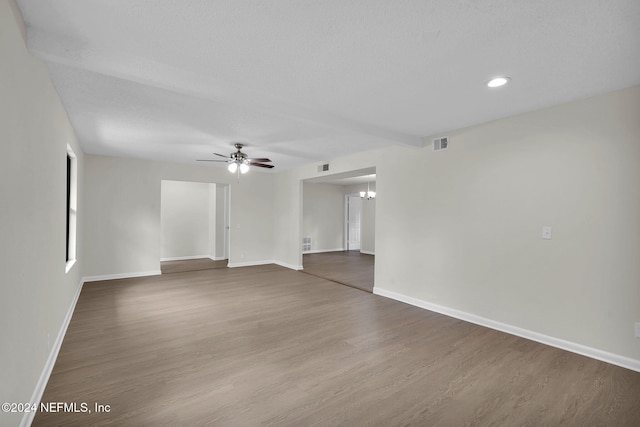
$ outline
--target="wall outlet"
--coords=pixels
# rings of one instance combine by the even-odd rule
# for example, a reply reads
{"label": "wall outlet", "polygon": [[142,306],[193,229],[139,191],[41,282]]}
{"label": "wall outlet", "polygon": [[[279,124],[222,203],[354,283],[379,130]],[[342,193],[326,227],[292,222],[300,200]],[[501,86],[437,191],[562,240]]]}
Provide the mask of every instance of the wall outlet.
{"label": "wall outlet", "polygon": [[636,338],[640,338],[640,322],[635,322],[635,336]]}
{"label": "wall outlet", "polygon": [[548,239],[548,240],[552,239],[552,227],[548,226],[543,226],[542,229],[542,238],[544,239]]}

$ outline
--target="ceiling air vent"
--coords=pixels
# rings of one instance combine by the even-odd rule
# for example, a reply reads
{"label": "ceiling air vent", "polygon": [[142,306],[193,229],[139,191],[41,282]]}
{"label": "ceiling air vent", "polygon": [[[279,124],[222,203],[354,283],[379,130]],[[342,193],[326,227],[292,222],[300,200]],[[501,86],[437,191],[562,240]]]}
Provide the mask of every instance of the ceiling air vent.
{"label": "ceiling air vent", "polygon": [[444,137],[440,138],[437,138],[433,140],[433,151],[437,151],[446,150],[448,147],[448,137]]}
{"label": "ceiling air vent", "polygon": [[318,172],[324,172],[329,171],[329,164],[323,164],[318,166]]}

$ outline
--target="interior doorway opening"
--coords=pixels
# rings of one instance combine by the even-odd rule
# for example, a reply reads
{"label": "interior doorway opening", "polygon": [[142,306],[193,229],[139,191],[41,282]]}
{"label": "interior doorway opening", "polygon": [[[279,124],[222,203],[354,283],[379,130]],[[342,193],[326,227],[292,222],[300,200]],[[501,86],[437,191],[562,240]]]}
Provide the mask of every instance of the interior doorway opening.
{"label": "interior doorway opening", "polygon": [[229,253],[229,184],[161,180],[161,243],[160,258],[162,273],[225,267],[228,263]]}
{"label": "interior doorway opening", "polygon": [[360,289],[372,292],[374,284],[375,258],[375,197],[362,198],[360,194],[375,190],[375,167],[310,179],[302,181],[302,206],[303,214],[301,250],[302,254],[303,272]]}

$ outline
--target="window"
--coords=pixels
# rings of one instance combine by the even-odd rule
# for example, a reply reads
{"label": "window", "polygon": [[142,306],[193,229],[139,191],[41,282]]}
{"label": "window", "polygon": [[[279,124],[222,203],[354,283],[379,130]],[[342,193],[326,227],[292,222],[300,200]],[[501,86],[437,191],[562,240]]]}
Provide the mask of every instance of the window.
{"label": "window", "polygon": [[67,144],[66,175],[66,272],[68,272],[74,264],[76,260],[76,239],[77,205],[77,159],[71,147]]}

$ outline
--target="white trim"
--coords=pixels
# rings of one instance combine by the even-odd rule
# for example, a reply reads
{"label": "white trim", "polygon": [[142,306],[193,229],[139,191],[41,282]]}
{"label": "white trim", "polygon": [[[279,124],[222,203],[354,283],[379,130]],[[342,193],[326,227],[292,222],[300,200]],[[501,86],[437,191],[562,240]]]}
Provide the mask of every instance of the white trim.
{"label": "white trim", "polygon": [[66,253],[67,263],[65,267],[66,274],[73,267],[68,264],[69,261],[77,259],[78,237],[78,223],[77,219],[78,209],[78,168],[77,157],[72,147],[67,143],[67,156],[70,160],[68,165],[69,191],[66,207],[67,211],[68,227],[66,237],[68,245]]}
{"label": "white trim", "polygon": [[70,260],[66,262],[65,269],[65,274],[69,274],[68,273],[72,268],[74,264],[75,264],[77,260],[75,259],[70,259]]}
{"label": "white trim", "polygon": [[161,275],[161,270],[153,270],[155,271],[138,272],[128,273],[112,274],[108,275],[92,276],[88,276],[83,278],[83,282],[90,282],[108,280],[120,279],[141,277],[150,276]]}
{"label": "white trim", "polygon": [[331,252],[342,252],[346,250],[343,248],[335,248],[333,249],[325,249],[317,250],[303,251],[303,254],[322,253]]}
{"label": "white trim", "polygon": [[635,371],[640,372],[640,360],[630,358],[554,337],[496,321],[462,311],[439,305],[374,286],[373,291],[374,294],[392,299],[435,312],[500,331],[545,344],[554,347],[565,350]]}
{"label": "white trim", "polygon": [[231,268],[242,267],[253,266],[271,264],[275,263],[274,261],[270,260],[264,260],[262,261],[238,262],[231,263],[230,261],[227,266],[227,267]]}
{"label": "white trim", "polygon": [[294,270],[303,270],[303,266],[301,265],[297,266],[279,261],[273,261],[273,263],[286,268]]}
{"label": "white trim", "polygon": [[160,260],[161,262],[170,261],[190,260],[195,259],[201,259],[212,258],[208,255],[196,255],[194,256],[189,256],[173,257],[169,257],[161,258]]}
{"label": "white trim", "polygon": [[221,261],[227,259],[227,258],[223,256],[217,257],[213,257],[209,256],[208,258],[214,261]]}
{"label": "white trim", "polygon": [[[51,374],[60,350],[65,335],[72,317],[79,297],[85,281],[82,279],[79,284],[73,299],[69,307],[66,315],[63,321],[58,334],[54,342],[40,376],[29,402],[38,406],[40,402]],[[27,427],[31,425],[35,416],[36,411],[24,413],[20,425],[22,427]]]}
{"label": "white trim", "polygon": [[360,250],[360,253],[364,254],[371,255],[375,256],[375,252],[366,251],[362,250]]}

